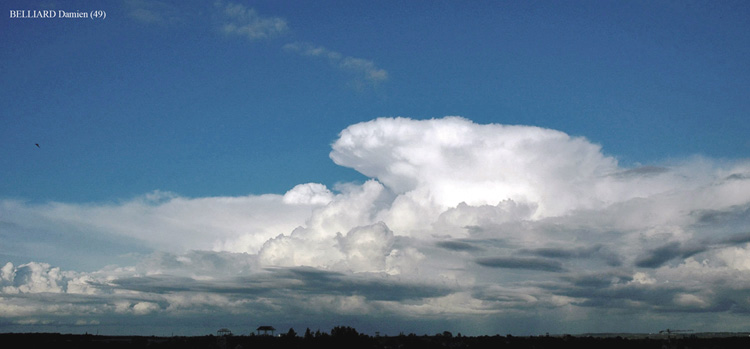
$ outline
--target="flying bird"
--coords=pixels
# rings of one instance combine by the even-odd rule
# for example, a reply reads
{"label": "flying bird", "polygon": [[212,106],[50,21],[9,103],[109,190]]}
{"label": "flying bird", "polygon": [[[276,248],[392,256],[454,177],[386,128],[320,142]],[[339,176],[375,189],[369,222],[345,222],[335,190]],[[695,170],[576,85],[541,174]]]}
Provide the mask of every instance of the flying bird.
{"label": "flying bird", "polygon": [[34,144],[39,148],[40,148],[39,144],[37,143]]}

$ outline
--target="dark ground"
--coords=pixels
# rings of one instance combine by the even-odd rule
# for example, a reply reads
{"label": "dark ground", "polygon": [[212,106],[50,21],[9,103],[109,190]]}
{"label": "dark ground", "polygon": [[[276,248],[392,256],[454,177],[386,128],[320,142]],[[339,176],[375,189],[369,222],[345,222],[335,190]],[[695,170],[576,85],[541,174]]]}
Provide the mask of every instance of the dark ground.
{"label": "dark ground", "polygon": [[4,348],[215,348],[219,349],[252,348],[384,348],[400,349],[421,348],[494,348],[620,348],[657,349],[668,348],[750,348],[750,336],[737,334],[724,334],[713,337],[705,334],[697,335],[674,336],[670,339],[663,335],[654,335],[650,338],[645,335],[561,336],[516,337],[512,336],[488,336],[472,337],[445,335],[424,336],[410,335],[372,337],[352,331],[335,335],[321,334],[314,336],[301,337],[277,336],[220,336],[168,337],[118,336],[83,335],[48,333],[12,333],[0,334],[0,342]]}

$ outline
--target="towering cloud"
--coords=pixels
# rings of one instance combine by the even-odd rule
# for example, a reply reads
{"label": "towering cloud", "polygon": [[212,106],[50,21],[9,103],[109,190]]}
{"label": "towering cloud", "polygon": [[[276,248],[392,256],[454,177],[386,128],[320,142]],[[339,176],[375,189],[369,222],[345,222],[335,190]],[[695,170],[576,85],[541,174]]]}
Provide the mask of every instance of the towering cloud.
{"label": "towering cloud", "polygon": [[[117,204],[97,205],[50,204],[38,205],[2,200],[3,232],[50,231],[63,227],[80,235],[107,234],[144,242],[157,250],[134,266],[110,267],[91,273],[64,271],[43,263],[7,264],[0,271],[5,316],[18,323],[45,320],[45,311],[51,302],[69,302],[68,314],[78,322],[105,321],[109,314],[146,317],[207,312],[250,314],[285,322],[284,312],[294,312],[307,321],[357,314],[363,325],[374,332],[382,319],[410,319],[397,325],[404,329],[430,328],[433,319],[452,319],[483,331],[502,323],[508,331],[533,332],[534,323],[548,331],[643,330],[642,323],[732,330],[716,320],[741,318],[750,308],[750,231],[750,163],[743,161],[715,161],[699,157],[657,166],[624,168],[586,139],[539,127],[476,124],[459,116],[437,119],[382,118],[350,126],[341,132],[329,157],[337,164],[353,168],[371,178],[363,183],[341,184],[334,191],[319,183],[299,184],[283,195],[190,199],[159,193]],[[617,324],[608,329],[595,319],[605,316],[617,317]]]}
{"label": "towering cloud", "polygon": [[470,205],[496,204],[505,199],[538,204],[537,217],[559,215],[580,208],[601,207],[606,197],[602,197],[595,186],[600,179],[618,171],[616,159],[602,155],[599,146],[580,138],[571,137],[561,132],[537,127],[496,125],[478,125],[459,117],[448,118],[418,121],[404,118],[383,118],[347,127],[334,144],[331,158],[339,165],[351,167],[368,176],[376,178],[396,193],[406,195],[415,200],[425,200],[443,209],[465,202]]}

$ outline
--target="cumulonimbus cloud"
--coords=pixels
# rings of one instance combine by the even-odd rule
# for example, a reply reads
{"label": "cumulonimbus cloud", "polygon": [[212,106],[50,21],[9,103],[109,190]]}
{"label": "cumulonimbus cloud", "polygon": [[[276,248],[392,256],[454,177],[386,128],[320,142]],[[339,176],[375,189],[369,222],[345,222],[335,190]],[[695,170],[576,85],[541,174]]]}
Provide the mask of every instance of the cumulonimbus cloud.
{"label": "cumulonimbus cloud", "polygon": [[347,127],[334,144],[331,158],[339,165],[351,167],[368,176],[375,178],[399,194],[426,195],[443,209],[465,202],[470,205],[496,204],[505,199],[538,204],[538,216],[558,215],[578,208],[599,207],[609,198],[599,193],[595,184],[602,178],[618,170],[616,159],[601,154],[601,147],[579,137],[571,137],[559,131],[527,126],[478,125],[459,117],[418,121],[404,118],[384,118]]}
{"label": "cumulonimbus cloud", "polygon": [[40,262],[2,267],[2,303],[13,322],[43,321],[52,301],[70,300],[69,314],[77,321],[104,321],[108,314],[146,318],[167,314],[195,314],[221,308],[235,314],[257,313],[267,317],[288,311],[313,319],[329,314],[357,315],[364,324],[387,316],[410,320],[406,327],[440,317],[479,325],[542,315],[563,323],[568,316],[578,316],[581,331],[597,324],[584,319],[608,315],[617,308],[618,324],[636,328],[646,320],[677,326],[690,322],[716,329],[716,319],[736,318],[750,310],[750,250],[747,227],[750,222],[750,164],[746,161],[719,161],[698,157],[668,163],[627,169],[586,139],[539,127],[476,124],[462,117],[435,119],[382,118],[352,125],[341,132],[329,156],[335,163],[352,168],[371,178],[364,183],[343,185],[333,190],[316,183],[299,184],[283,195],[191,199],[160,193],[114,204],[29,204],[21,201],[1,200],[3,236],[65,227],[82,235],[109,234],[145,242],[157,249],[135,266],[109,267],[93,273],[66,271]]}

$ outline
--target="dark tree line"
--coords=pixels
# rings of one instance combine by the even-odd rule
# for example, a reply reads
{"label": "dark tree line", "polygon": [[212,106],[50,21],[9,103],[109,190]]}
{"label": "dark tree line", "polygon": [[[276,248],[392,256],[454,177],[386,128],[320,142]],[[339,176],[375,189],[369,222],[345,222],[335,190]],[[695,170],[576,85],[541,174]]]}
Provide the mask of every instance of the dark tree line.
{"label": "dark tree line", "polygon": [[285,334],[277,336],[252,335],[248,336],[222,336],[170,337],[70,335],[51,333],[42,333],[0,334],[0,343],[10,344],[14,347],[47,348],[190,348],[232,349],[269,348],[287,348],[298,349],[315,348],[334,349],[338,348],[375,349],[425,349],[438,348],[442,349],[483,348],[491,349],[514,348],[610,348],[614,349],[623,348],[653,349],[670,348],[750,348],[750,337],[699,338],[694,336],[675,338],[638,338],[578,336],[541,336],[537,337],[495,336],[484,336],[474,337],[454,335],[448,331],[431,336],[419,336],[414,334],[393,336],[370,336],[359,333],[354,328],[346,326],[336,326],[328,333],[307,329],[301,337],[292,328]]}

